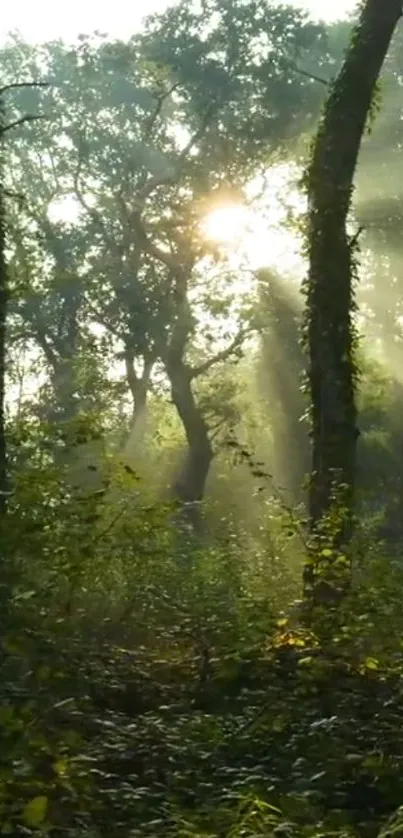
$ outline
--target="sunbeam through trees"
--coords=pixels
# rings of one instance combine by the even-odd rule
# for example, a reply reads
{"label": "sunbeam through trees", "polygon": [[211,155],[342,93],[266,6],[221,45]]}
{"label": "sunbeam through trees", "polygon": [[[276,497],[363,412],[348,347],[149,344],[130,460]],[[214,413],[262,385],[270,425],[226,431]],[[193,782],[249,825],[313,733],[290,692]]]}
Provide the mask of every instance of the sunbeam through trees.
{"label": "sunbeam through trees", "polygon": [[403,619],[401,606],[403,530],[403,283],[401,158],[403,113],[401,0],[363,0],[356,11],[316,19],[295,3],[248,0],[181,0],[171,5],[161,6],[123,34],[81,34],[73,43],[50,37],[39,44],[14,32],[0,48],[0,835],[94,838],[385,838],[403,829]]}

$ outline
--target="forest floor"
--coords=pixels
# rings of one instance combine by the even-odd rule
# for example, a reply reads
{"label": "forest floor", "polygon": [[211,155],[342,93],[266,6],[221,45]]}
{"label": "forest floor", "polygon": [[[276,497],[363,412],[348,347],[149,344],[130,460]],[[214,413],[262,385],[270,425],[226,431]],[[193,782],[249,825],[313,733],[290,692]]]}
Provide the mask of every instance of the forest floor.
{"label": "forest floor", "polygon": [[367,668],[356,668],[341,659],[330,660],[314,649],[270,646],[243,656],[229,653],[201,662],[197,656],[179,657],[176,661],[160,659],[144,647],[134,650],[77,636],[67,639],[61,632],[41,637],[27,631],[24,644],[6,641],[2,665],[0,720],[0,805],[2,834],[125,838],[131,836],[181,836],[185,838],[220,838],[338,834],[374,837],[403,801],[403,694],[399,676],[383,673],[369,660]]}

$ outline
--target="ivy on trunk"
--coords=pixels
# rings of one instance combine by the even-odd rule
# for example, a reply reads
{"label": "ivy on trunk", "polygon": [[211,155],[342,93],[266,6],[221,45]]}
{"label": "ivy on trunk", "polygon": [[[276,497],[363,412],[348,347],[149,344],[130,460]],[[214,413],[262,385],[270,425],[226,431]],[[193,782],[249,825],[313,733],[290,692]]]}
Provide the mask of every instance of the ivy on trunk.
{"label": "ivy on trunk", "polygon": [[309,355],[309,381],[312,411],[312,469],[309,498],[309,512],[312,540],[312,551],[304,572],[305,597],[315,606],[338,602],[349,586],[350,575],[349,562],[346,554],[353,530],[355,463],[358,432],[355,393],[357,374],[354,358],[354,285],[357,236],[351,239],[346,228],[353,192],[353,183],[360,146],[376,93],[378,79],[396,26],[402,13],[402,0],[367,0],[363,6],[341,69],[331,88],[315,140],[306,178],[308,197],[308,242],[309,272],[306,291],[306,338]]}
{"label": "ivy on trunk", "polygon": [[2,145],[4,130],[4,115],[1,98],[0,100],[0,221],[0,520],[3,516],[6,507],[7,475],[6,452],[5,423],[5,367],[6,345],[6,321],[7,299],[7,271],[5,253],[5,212],[4,199]]}

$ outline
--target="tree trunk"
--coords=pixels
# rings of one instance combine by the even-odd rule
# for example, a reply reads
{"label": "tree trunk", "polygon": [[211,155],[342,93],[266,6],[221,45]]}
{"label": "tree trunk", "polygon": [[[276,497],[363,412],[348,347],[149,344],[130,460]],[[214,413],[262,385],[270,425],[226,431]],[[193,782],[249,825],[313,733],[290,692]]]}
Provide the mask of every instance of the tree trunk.
{"label": "tree trunk", "polygon": [[314,604],[325,605],[339,601],[349,584],[350,572],[344,553],[352,534],[354,502],[355,463],[357,438],[355,393],[356,373],[354,361],[354,328],[352,319],[354,310],[355,242],[348,235],[346,228],[358,155],[367,120],[370,115],[378,78],[395,28],[402,13],[402,0],[366,0],[341,70],[332,87],[317,134],[306,178],[308,194],[308,237],[309,275],[307,285],[307,342],[310,359],[309,379],[312,410],[312,441],[313,451],[309,506],[312,541],[312,553],[304,574],[305,596]]}
{"label": "tree trunk", "polygon": [[206,482],[213,457],[213,452],[208,432],[208,428],[201,411],[197,406],[195,401],[191,383],[192,379],[192,371],[185,363],[172,359],[167,361],[166,366],[171,385],[172,399],[181,419],[185,430],[188,446],[185,462],[179,476],[174,485],[175,495],[183,505],[184,519],[193,529],[199,529],[201,524],[200,503],[203,499]]}
{"label": "tree trunk", "polygon": [[7,527],[7,514],[9,482],[7,452],[5,410],[6,360],[6,335],[8,295],[8,275],[6,257],[6,230],[4,181],[3,136],[6,131],[2,98],[0,93],[0,563],[1,567],[0,582],[0,636],[3,637],[8,625],[14,580],[14,565],[10,555]]}
{"label": "tree trunk", "polygon": [[7,488],[7,468],[5,422],[5,394],[6,338],[7,292],[7,270],[5,254],[5,213],[3,185],[2,135],[4,126],[2,103],[0,99],[0,523],[6,510]]}
{"label": "tree trunk", "polygon": [[158,356],[163,363],[171,385],[172,399],[184,427],[188,445],[186,460],[180,476],[174,485],[175,494],[182,504],[187,522],[193,529],[199,528],[201,523],[200,508],[213,455],[208,426],[200,409],[197,405],[192,388],[192,381],[209,371],[215,364],[225,361],[240,347],[245,336],[245,330],[241,329],[229,346],[192,369],[186,362],[186,353],[190,336],[194,333],[196,323],[188,296],[189,280],[200,255],[193,253],[189,241],[178,236],[175,242],[175,255],[168,253],[150,240],[144,227],[140,212],[134,212],[130,219],[136,234],[138,247],[146,252],[166,268],[168,273],[170,293],[170,302],[173,306],[173,314],[170,337],[158,340]]}
{"label": "tree trunk", "polygon": [[155,356],[145,357],[141,376],[136,373],[134,362],[134,354],[126,348],[125,357],[126,378],[131,394],[133,407],[132,422],[128,438],[124,446],[122,457],[123,462],[130,466],[135,466],[136,459],[145,437],[147,422],[147,399],[150,386],[151,376],[155,361]]}
{"label": "tree trunk", "polygon": [[6,438],[5,437],[5,366],[6,344],[6,316],[7,294],[7,281],[6,266],[4,254],[5,245],[4,238],[4,209],[1,192],[1,183],[0,186],[0,519],[3,515],[6,508],[7,486]]}

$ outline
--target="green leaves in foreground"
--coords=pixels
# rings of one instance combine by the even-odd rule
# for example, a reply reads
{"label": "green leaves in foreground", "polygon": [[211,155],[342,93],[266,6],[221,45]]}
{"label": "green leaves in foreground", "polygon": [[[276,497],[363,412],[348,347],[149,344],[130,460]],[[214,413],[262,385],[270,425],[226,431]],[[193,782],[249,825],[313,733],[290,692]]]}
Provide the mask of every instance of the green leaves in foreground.
{"label": "green leaves in foreground", "polygon": [[32,828],[40,827],[44,823],[48,809],[48,798],[44,795],[39,795],[29,801],[24,808],[23,813],[23,820],[25,825]]}

